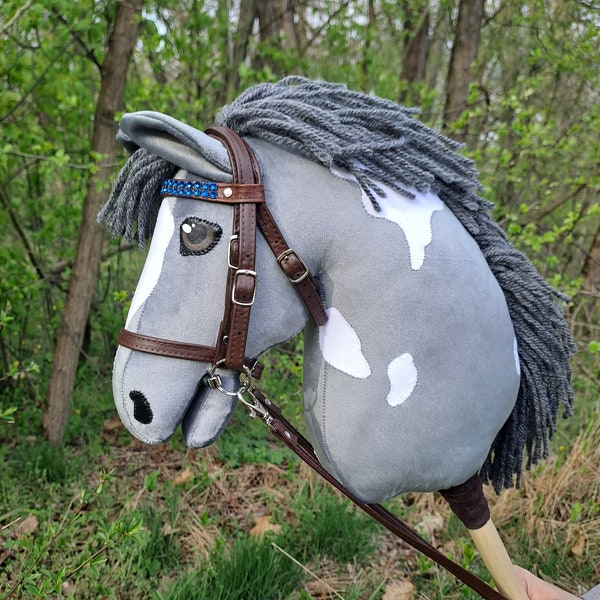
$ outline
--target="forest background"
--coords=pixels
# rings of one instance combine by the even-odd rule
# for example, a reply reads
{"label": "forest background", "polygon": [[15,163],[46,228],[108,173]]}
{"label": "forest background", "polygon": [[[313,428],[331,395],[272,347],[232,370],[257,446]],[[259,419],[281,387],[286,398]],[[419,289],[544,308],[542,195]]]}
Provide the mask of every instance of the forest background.
{"label": "forest background", "polygon": [[[5,0],[0,7],[0,454],[7,466],[0,476],[0,527],[5,539],[0,554],[0,581],[8,594],[26,594],[28,587],[68,590],[83,573],[93,572],[105,595],[127,575],[104,575],[99,560],[105,560],[117,538],[124,545],[146,543],[161,522],[156,539],[175,544],[173,551],[181,560],[182,549],[174,543],[175,524],[164,527],[165,509],[123,525],[125,491],[101,470],[117,469],[119,449],[145,456],[135,469],[144,475],[141,486],[150,497],[159,480],[172,481],[163,454],[142,453],[114,423],[109,374],[116,341],[144,259],[143,251],[109,238],[94,219],[126,157],[113,138],[122,112],[147,109],[165,112],[200,129],[210,125],[217,110],[251,85],[293,74],[346,83],[348,87],[421,108],[422,121],[465,143],[464,152],[475,160],[495,215],[515,245],[525,252],[548,281],[571,296],[566,313],[579,350],[574,359],[575,417],[558,425],[553,458],[532,475],[539,484],[502,494],[497,520],[530,530],[514,537],[523,561],[578,593],[600,577],[598,392],[600,380],[600,71],[600,6],[591,0],[428,0],[245,0],[129,1]],[[92,542],[64,541],[63,565],[54,550],[69,530],[72,491],[98,480],[111,481],[112,513],[99,511],[105,522],[104,541],[98,541],[98,527],[87,522]],[[172,442],[170,463],[206,474],[210,468],[233,468],[229,453],[252,462],[295,463],[287,456],[244,451],[226,441],[217,450],[194,456]],[[302,362],[296,345],[273,357],[272,393],[278,397],[296,389]],[[390,593],[391,575],[381,574],[378,585],[361,578],[340,584],[350,598],[355,585],[360,598]],[[419,522],[424,512],[443,513],[443,509],[412,498],[402,505]],[[170,589],[177,568],[160,564],[155,581],[148,589]],[[577,565],[573,574],[551,568],[562,560]],[[412,583],[420,569],[432,580],[430,565],[408,569]],[[36,521],[28,535],[17,529],[31,516]],[[208,524],[224,537],[224,516]],[[468,542],[449,550],[467,559]],[[236,518],[254,523],[258,513],[248,511]],[[197,555],[211,557],[214,539]],[[53,497],[51,510],[41,499],[40,491]],[[539,547],[551,547],[550,556],[542,559]],[[93,495],[109,493],[93,485]],[[297,393],[290,409],[298,411]]]}

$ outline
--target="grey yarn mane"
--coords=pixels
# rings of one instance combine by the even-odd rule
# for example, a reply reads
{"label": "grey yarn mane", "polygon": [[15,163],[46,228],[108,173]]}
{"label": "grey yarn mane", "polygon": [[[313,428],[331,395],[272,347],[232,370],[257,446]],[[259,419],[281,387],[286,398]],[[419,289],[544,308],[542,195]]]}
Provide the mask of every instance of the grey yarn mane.
{"label": "grey yarn mane", "polygon": [[116,237],[124,236],[127,241],[136,240],[141,249],[145,246],[145,241],[152,235],[162,199],[159,193],[163,181],[173,176],[179,170],[176,166],[140,147],[130,157],[118,175],[109,198],[97,217],[98,221],[104,220],[109,231]]}
{"label": "grey yarn mane", "polygon": [[[560,403],[564,406],[564,415],[571,415],[573,398],[569,360],[575,348],[559,302],[569,300],[541,278],[525,255],[514,248],[490,215],[491,204],[477,195],[481,189],[473,163],[456,152],[460,145],[430,129],[415,118],[419,110],[403,108],[390,101],[348,90],[344,85],[323,83],[291,76],[275,84],[261,84],[249,89],[228,106],[223,107],[216,120],[242,136],[254,137],[283,146],[327,167],[334,166],[351,172],[376,208],[383,193],[376,182],[381,182],[410,197],[404,186],[437,193],[477,242],[505,295],[518,343],[521,368],[521,383],[517,402],[509,418],[497,436],[480,471],[482,478],[491,483],[496,491],[519,484],[525,449],[527,456],[527,468],[548,454],[549,440],[553,433]],[[177,167],[139,149],[130,159],[119,176],[112,195],[98,218],[105,218],[113,234],[136,238],[142,247],[153,228],[160,199],[158,192],[163,179],[170,177]],[[137,234],[131,230],[137,221]]]}

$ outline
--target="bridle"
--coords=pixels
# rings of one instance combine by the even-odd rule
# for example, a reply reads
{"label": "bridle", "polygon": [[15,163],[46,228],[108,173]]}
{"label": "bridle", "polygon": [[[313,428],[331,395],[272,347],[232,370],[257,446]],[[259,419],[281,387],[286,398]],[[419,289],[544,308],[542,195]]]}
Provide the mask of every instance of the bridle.
{"label": "bridle", "polygon": [[[260,378],[263,368],[257,360],[245,356],[250,313],[255,298],[257,281],[256,262],[256,228],[260,230],[276,258],[277,263],[304,303],[311,317],[318,326],[326,324],[327,316],[315,279],[299,256],[286,242],[266,204],[259,165],[251,149],[236,133],[224,126],[206,129],[207,134],[222,142],[228,152],[233,174],[233,184],[173,179],[164,182],[160,193],[165,197],[178,197],[225,204],[233,207],[233,228],[228,250],[227,280],[224,313],[214,347],[153,337],[122,329],[117,344],[142,352],[212,364],[208,385],[227,395],[236,396],[250,409],[250,417],[260,416],[269,426],[275,435],[320,475],[364,511],[402,539],[445,568],[487,600],[505,600],[502,595],[440,552],[381,505],[363,503],[322,467],[308,441],[284,418],[279,409],[251,384],[251,380]],[[489,518],[489,512],[478,475],[463,484],[441,492],[466,527],[482,524]],[[217,368],[229,369],[246,375],[239,390],[229,391],[222,388]]]}
{"label": "bridle", "polygon": [[[233,184],[171,179],[164,182],[161,191],[162,195],[226,204],[233,207],[233,227],[228,249],[227,282],[223,317],[214,347],[153,337],[122,329],[118,338],[118,344],[134,350],[164,356],[210,363],[214,372],[217,366],[239,372],[245,372],[256,379],[262,374],[262,366],[256,360],[245,355],[251,308],[255,300],[257,282],[256,261],[256,232],[257,226],[276,258],[276,262],[302,300],[315,323],[319,326],[327,322],[327,315],[318,291],[316,280],[300,257],[287,243],[266,204],[259,165],[252,151],[245,142],[230,129],[223,127],[214,127],[207,130],[207,134],[222,142],[227,149],[233,172]],[[220,386],[220,381],[214,380],[214,386]]]}

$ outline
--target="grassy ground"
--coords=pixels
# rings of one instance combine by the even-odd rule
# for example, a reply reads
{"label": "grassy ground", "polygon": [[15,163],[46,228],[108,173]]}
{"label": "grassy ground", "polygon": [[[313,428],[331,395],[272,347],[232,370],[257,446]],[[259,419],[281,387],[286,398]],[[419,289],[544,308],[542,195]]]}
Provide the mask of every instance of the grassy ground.
{"label": "grassy ground", "polygon": [[[178,438],[161,446],[146,446],[130,438],[115,417],[109,386],[82,377],[74,403],[65,446],[59,450],[47,445],[38,434],[39,407],[23,405],[14,416],[16,423],[0,422],[0,598],[39,598],[198,599],[291,600],[326,599],[405,600],[421,598],[467,599],[476,596],[435,565],[381,529],[317,479],[255,421],[249,421],[241,407],[218,444],[206,450],[189,451]],[[551,458],[525,475],[521,489],[489,496],[493,517],[514,561],[579,594],[600,580],[600,422],[598,418],[597,371],[589,369],[578,383],[577,418],[559,424]],[[448,555],[483,578],[489,579],[464,529],[437,494],[407,494],[388,506]],[[266,394],[278,403],[283,396],[286,414],[298,418],[300,401],[297,392],[299,368],[292,353],[280,354],[265,385]]]}

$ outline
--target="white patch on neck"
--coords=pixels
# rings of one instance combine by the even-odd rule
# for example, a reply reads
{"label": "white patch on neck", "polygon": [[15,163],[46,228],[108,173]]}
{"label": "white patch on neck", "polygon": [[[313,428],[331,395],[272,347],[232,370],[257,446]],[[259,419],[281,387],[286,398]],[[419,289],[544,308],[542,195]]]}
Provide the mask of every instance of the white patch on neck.
{"label": "white patch on neck", "polygon": [[387,399],[388,404],[393,408],[402,404],[409,398],[417,384],[418,377],[418,373],[414,363],[413,358],[408,352],[392,360],[388,367],[387,371],[391,386]]}
{"label": "white patch on neck", "polygon": [[[377,184],[385,192],[386,196],[382,198],[377,197],[381,210],[376,211],[367,195],[361,187],[362,200],[366,211],[373,217],[386,219],[397,224],[402,230],[409,246],[411,270],[419,270],[423,265],[425,258],[425,248],[432,242],[432,229],[431,224],[433,213],[444,209],[445,205],[437,195],[431,192],[422,193],[411,187],[406,187],[406,190],[414,195],[413,199],[406,197],[378,182]],[[348,180],[356,181],[353,175],[332,166],[331,171],[335,175]]]}
{"label": "white patch on neck", "polygon": [[516,368],[516,371],[519,376],[521,375],[521,369],[519,356],[518,351],[518,345],[516,337],[515,337],[513,341],[513,349]]}
{"label": "white patch on neck", "polygon": [[158,215],[156,224],[147,258],[132,300],[125,326],[127,329],[133,317],[148,298],[156,285],[161,274],[165,254],[173,235],[175,226],[172,209],[176,199],[174,198],[166,198],[162,203]]}
{"label": "white patch on neck", "polygon": [[370,376],[371,370],[369,365],[362,352],[360,339],[352,327],[335,307],[327,308],[328,320],[319,330],[319,343],[324,360],[333,367],[358,379],[364,379]]}

